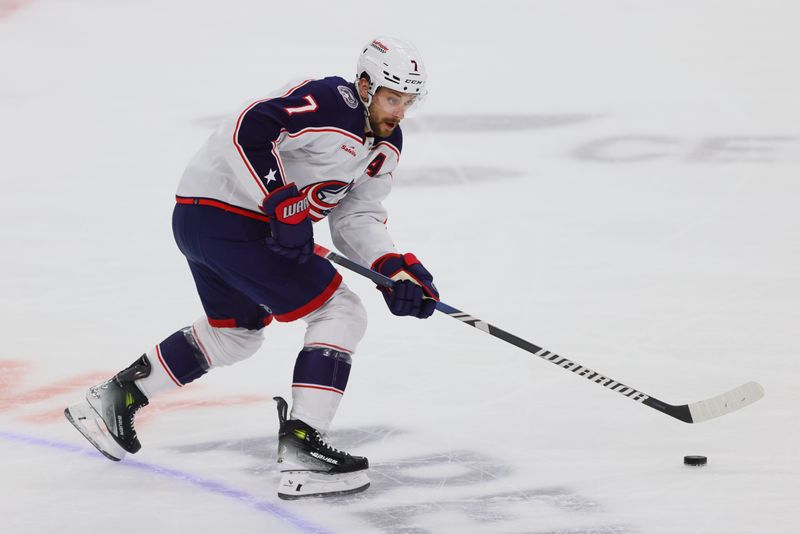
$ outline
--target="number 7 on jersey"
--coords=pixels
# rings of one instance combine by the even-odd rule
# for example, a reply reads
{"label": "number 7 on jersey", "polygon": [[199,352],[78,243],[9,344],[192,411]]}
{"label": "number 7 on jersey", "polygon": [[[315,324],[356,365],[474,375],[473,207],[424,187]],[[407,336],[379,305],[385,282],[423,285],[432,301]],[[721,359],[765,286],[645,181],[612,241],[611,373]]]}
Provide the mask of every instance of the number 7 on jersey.
{"label": "number 7 on jersey", "polygon": [[290,116],[294,114],[312,112],[316,111],[319,107],[317,103],[311,95],[307,95],[303,98],[308,102],[308,105],[295,107],[288,107],[284,108],[285,110]]}

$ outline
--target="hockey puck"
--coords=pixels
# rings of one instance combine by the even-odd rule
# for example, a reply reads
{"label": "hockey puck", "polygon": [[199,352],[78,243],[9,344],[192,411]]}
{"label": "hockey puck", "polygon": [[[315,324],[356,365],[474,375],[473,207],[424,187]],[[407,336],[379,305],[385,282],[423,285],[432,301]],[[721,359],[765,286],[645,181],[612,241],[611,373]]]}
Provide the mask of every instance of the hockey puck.
{"label": "hockey puck", "polygon": [[699,455],[688,455],[684,457],[684,464],[691,466],[703,466],[707,464],[707,457]]}

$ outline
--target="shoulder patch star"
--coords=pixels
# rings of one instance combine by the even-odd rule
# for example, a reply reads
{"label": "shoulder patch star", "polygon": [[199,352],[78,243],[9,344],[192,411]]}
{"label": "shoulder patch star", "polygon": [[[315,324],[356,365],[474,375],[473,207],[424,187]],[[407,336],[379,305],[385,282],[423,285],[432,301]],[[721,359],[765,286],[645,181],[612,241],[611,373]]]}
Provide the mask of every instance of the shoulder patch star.
{"label": "shoulder patch star", "polygon": [[263,176],[266,181],[267,185],[273,181],[276,181],[277,179],[275,175],[277,171],[276,170],[270,169],[270,170],[267,175]]}

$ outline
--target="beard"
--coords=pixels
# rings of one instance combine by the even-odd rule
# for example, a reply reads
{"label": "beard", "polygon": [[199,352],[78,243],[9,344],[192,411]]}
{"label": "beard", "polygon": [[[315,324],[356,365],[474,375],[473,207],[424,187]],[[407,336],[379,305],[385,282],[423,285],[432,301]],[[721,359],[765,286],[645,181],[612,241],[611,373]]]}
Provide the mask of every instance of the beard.
{"label": "beard", "polygon": [[372,130],[377,136],[381,137],[385,137],[390,135],[396,128],[399,124],[399,121],[393,120],[384,119],[376,121],[370,120],[370,126]]}

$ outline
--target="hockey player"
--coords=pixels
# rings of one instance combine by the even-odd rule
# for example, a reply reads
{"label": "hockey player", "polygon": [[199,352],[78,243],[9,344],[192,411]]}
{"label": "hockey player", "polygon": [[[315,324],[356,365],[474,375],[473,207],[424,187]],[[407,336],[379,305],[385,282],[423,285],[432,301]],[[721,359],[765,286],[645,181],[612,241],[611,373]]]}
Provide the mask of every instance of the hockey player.
{"label": "hockey player", "polygon": [[85,400],[64,410],[67,418],[104,456],[117,461],[141,448],[134,427],[134,414],[160,394],[189,383],[214,368],[236,363],[253,355],[263,343],[262,329],[273,321],[286,322],[301,319],[307,323],[304,343],[294,365],[291,414],[284,399],[277,398],[279,418],[279,460],[298,464],[302,469],[285,472],[278,491],[282,498],[361,491],[368,486],[368,460],[333,448],[324,440],[347,384],[354,352],[365,331],[367,318],[358,296],[348,289],[331,263],[313,253],[313,223],[328,216],[333,242],[341,252],[397,281],[392,290],[380,289],[392,314],[427,318],[433,313],[438,295],[430,274],[413,254],[398,254],[385,225],[387,214],[381,202],[389,193],[402,148],[401,122],[407,111],[426,95],[427,73],[416,47],[398,39],[381,37],[370,41],[360,53],[354,83],[337,76],[289,84],[268,98],[251,103],[217,129],[190,162],[179,183],[172,227],[178,247],[187,258],[205,314],[193,324],[173,333],[113,378],[88,390]]}

